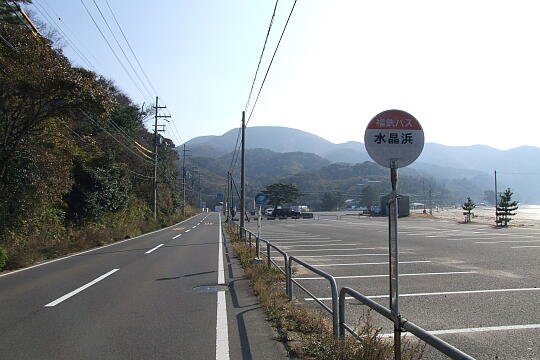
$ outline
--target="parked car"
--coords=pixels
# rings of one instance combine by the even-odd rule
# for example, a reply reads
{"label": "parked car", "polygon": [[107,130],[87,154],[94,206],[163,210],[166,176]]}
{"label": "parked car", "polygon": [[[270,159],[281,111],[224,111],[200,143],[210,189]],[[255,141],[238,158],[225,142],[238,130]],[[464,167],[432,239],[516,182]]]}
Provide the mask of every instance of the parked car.
{"label": "parked car", "polygon": [[270,207],[272,208],[267,208],[264,212],[264,214],[268,216],[268,215],[272,215],[272,214],[274,210],[274,208]]}

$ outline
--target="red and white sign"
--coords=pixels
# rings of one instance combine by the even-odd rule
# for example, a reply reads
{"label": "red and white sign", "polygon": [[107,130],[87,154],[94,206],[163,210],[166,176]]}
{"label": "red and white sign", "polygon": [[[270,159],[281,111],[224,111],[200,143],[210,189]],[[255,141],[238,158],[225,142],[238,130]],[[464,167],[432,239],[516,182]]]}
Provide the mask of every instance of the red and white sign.
{"label": "red and white sign", "polygon": [[421,153],[424,145],[424,135],[423,130],[418,120],[408,113],[400,110],[388,110],[378,114],[371,120],[366,129],[364,139],[366,149],[371,158],[380,165],[389,168],[399,168],[407,166],[416,160]]}

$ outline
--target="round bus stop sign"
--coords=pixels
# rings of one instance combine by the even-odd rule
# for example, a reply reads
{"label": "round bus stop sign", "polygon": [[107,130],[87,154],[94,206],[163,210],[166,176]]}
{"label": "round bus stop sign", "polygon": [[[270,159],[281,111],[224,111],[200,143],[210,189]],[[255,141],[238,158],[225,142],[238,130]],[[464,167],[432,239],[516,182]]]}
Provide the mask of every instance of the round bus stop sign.
{"label": "round bus stop sign", "polygon": [[421,153],[424,145],[424,135],[423,130],[418,120],[408,113],[400,110],[388,110],[380,113],[373,118],[368,125],[365,132],[364,141],[367,152],[374,161],[380,165],[389,168],[399,168],[407,166],[416,160]]}
{"label": "round bus stop sign", "polygon": [[265,205],[267,200],[267,196],[265,194],[261,193],[260,193],[255,196],[255,201],[257,205]]}

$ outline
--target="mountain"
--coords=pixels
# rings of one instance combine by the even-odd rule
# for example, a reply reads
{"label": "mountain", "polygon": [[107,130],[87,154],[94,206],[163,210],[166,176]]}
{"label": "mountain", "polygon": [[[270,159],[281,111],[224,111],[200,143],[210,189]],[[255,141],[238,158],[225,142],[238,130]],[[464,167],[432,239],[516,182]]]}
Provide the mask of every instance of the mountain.
{"label": "mountain", "polygon": [[[535,184],[540,183],[540,147],[525,146],[507,150],[500,150],[484,145],[462,146],[449,146],[433,143],[426,143],[420,158],[405,171],[416,170],[420,176],[431,177],[451,190],[470,195],[478,202],[483,201],[483,191],[494,187],[493,172],[497,170],[499,192],[509,186],[513,189],[518,200],[522,203],[540,203],[540,192]],[[357,141],[335,144],[321,137],[301,130],[284,127],[261,126],[246,128],[246,149],[251,150],[258,149],[255,160],[248,157],[247,172],[254,171],[257,182],[266,179],[284,177],[304,171],[313,170],[325,166],[324,161],[354,164],[370,160],[363,144]],[[230,154],[237,143],[238,129],[233,129],[220,136],[205,136],[194,138],[185,144],[193,157],[210,158],[220,163],[213,168],[226,172],[230,164]],[[304,153],[288,158],[281,158],[275,153]],[[263,149],[269,150],[272,154],[262,152]],[[308,153],[318,157],[310,159]],[[176,149],[181,153],[181,146]]]}

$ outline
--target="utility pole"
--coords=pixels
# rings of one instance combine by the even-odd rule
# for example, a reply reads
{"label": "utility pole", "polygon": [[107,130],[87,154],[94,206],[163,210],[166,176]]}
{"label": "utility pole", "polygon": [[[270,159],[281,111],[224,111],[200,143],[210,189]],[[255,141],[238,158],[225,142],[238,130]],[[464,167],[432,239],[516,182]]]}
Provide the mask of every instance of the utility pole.
{"label": "utility pole", "polygon": [[227,181],[225,191],[224,207],[225,211],[226,220],[227,224],[229,220],[229,208],[228,210],[229,204],[229,172],[227,172]]}
{"label": "utility pole", "polygon": [[244,223],[245,209],[245,110],[242,113],[242,124],[241,155],[241,177],[240,212],[240,240],[243,240]]}
{"label": "utility pole", "polygon": [[182,196],[183,202],[183,206],[182,204],[183,211],[183,215],[185,218],[186,214],[186,169],[185,165],[186,159],[186,152],[191,150],[186,150],[186,146],[184,143],[183,147],[182,166],[182,186],[183,198]]}
{"label": "utility pole", "polygon": [[191,187],[191,198],[193,203],[195,204],[196,200],[195,192],[195,188],[196,182],[195,175],[199,173],[199,168],[194,166],[192,168]]}
{"label": "utility pole", "polygon": [[199,208],[203,209],[202,208],[202,204],[201,191],[202,193],[201,184],[201,173],[199,170],[198,176],[199,174],[198,180],[199,186],[198,184],[199,192]]}
{"label": "utility pole", "polygon": [[[160,109],[166,108],[166,106],[159,106],[158,102],[158,98],[156,95],[156,102],[154,107],[155,111],[154,136],[154,159],[153,163],[154,167],[153,182],[153,208],[154,220],[157,221],[157,174],[158,152],[158,143],[159,139],[158,132],[163,132],[165,125],[158,125],[158,118],[168,118],[172,116],[168,115],[158,115],[159,108]],[[159,126],[163,126],[163,129],[158,129]]]}

